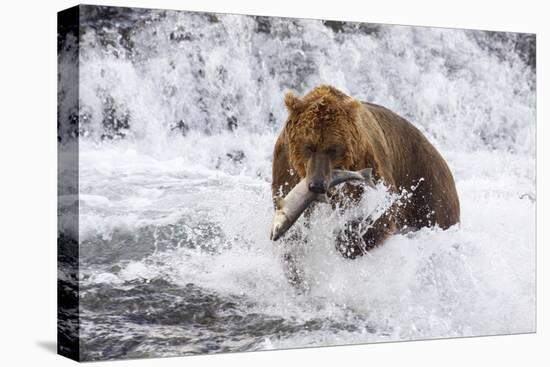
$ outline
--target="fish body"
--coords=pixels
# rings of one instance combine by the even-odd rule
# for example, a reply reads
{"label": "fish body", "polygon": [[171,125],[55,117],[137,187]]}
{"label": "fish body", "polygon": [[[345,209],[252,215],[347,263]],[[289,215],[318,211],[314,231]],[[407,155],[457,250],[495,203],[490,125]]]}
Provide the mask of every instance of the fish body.
{"label": "fish body", "polygon": [[338,170],[334,170],[333,172],[331,181],[329,185],[329,188],[333,187],[337,185],[348,181],[359,180],[364,180],[367,185],[374,187],[372,176],[372,168],[366,168],[358,171]]}
{"label": "fish body", "polygon": [[[276,211],[273,220],[270,238],[275,241],[281,237],[296,221],[307,208],[315,201],[328,202],[326,194],[318,194],[310,191],[304,178],[290,191],[284,199],[280,198],[275,199]],[[372,179],[372,168],[368,168],[358,171],[334,170],[331,181],[329,184],[329,188],[345,182],[363,180],[370,186],[374,186]]]}

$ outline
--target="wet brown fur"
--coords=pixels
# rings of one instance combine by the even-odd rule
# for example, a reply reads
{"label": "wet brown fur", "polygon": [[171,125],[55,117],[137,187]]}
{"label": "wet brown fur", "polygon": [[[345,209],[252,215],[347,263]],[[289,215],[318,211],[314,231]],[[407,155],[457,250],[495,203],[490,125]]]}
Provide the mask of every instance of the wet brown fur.
{"label": "wet brown fur", "polygon": [[[284,196],[307,174],[307,159],[304,155],[304,146],[313,145],[319,150],[332,146],[339,150],[332,162],[332,168],[359,170],[368,167],[372,168],[375,179],[381,179],[395,193],[416,186],[411,198],[403,205],[395,204],[369,228],[363,236],[358,235],[362,223],[349,222],[337,238],[337,247],[344,257],[353,258],[380,244],[390,235],[406,227],[418,228],[436,225],[445,229],[459,222],[460,210],[458,197],[453,177],[444,159],[420,131],[406,120],[384,107],[370,103],[357,101],[331,86],[323,85],[314,89],[300,99],[290,92],[286,94],[284,101],[289,113],[288,118],[274,147],[272,192],[273,197]],[[363,193],[355,186],[347,185],[346,190],[351,197],[358,197]]]}

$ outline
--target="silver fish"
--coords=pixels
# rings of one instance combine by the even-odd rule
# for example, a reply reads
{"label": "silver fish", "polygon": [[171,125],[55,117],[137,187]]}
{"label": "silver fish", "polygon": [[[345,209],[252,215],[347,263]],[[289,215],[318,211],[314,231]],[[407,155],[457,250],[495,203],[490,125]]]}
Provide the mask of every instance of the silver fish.
{"label": "silver fish", "polygon": [[[328,202],[327,194],[317,194],[310,191],[307,186],[306,179],[303,179],[290,191],[284,199],[280,198],[275,198],[276,211],[274,215],[270,239],[274,241],[278,240],[296,221],[307,208],[315,201]],[[334,170],[331,181],[329,184],[329,188],[348,181],[359,180],[363,180],[370,186],[374,186],[372,179],[372,168],[368,168],[358,171]]]}

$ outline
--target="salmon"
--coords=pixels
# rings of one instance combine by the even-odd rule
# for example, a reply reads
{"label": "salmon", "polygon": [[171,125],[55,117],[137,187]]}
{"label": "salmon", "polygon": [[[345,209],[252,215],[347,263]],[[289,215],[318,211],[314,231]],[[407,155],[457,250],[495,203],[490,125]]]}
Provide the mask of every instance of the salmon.
{"label": "salmon", "polygon": [[[277,197],[275,200],[276,211],[274,215],[270,237],[271,240],[276,241],[285,233],[286,233],[307,208],[315,201],[322,202],[328,202],[327,194],[318,194],[310,191],[304,178],[290,191],[284,199]],[[348,181],[364,181],[373,188],[372,173],[372,168],[366,168],[359,171],[335,170],[333,172],[329,188]]]}

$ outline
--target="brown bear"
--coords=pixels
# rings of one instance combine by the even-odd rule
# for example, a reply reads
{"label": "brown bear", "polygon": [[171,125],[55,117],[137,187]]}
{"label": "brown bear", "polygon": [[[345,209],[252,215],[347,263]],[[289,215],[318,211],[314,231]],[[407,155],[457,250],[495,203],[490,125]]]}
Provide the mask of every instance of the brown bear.
{"label": "brown bear", "polygon": [[[373,223],[364,231],[366,219],[348,223],[336,237],[336,247],[345,258],[354,258],[379,245],[390,235],[402,230],[433,226],[438,226],[445,229],[459,222],[460,214],[459,200],[451,171],[442,156],[419,130],[408,121],[386,108],[375,104],[359,101],[330,86],[324,85],[315,88],[300,99],[289,91],[285,96],[284,102],[288,110],[288,118],[275,144],[272,171],[272,199],[285,196],[300,180],[305,178],[309,189],[316,193],[326,193],[333,169],[359,170],[372,167],[374,179],[383,181],[390,191],[398,194],[406,190],[407,195],[403,195]],[[353,204],[363,193],[361,186],[346,184],[342,194],[327,193],[334,205],[343,201]]]}

